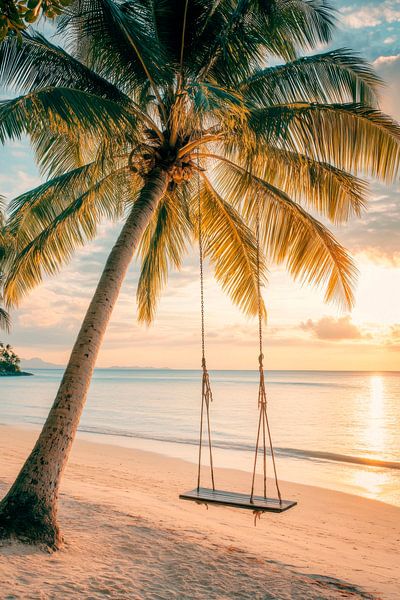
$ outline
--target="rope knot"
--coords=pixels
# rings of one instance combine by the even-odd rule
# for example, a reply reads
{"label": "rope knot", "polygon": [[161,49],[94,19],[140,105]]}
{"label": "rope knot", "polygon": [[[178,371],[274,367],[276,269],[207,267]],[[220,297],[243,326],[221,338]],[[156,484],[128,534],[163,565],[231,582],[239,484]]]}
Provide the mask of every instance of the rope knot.
{"label": "rope knot", "polygon": [[260,368],[263,368],[263,361],[264,357],[263,353],[260,353],[259,357],[258,358]]}

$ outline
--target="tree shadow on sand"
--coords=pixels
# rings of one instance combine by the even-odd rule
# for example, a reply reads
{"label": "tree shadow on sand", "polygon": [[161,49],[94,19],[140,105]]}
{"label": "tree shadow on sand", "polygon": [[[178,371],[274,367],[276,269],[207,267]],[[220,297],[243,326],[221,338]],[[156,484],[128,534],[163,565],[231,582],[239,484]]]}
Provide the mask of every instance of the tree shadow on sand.
{"label": "tree shadow on sand", "polygon": [[17,600],[28,597],[32,599],[63,598],[120,598],[158,600],[229,600],[294,600],[374,599],[361,589],[346,582],[323,576],[298,573],[286,565],[262,559],[235,546],[223,547],[213,544],[207,537],[166,528],[145,518],[130,515],[107,507],[63,497],[61,505],[61,519],[66,539],[64,548],[56,554],[46,554],[35,548],[18,544],[5,544],[0,549],[0,565],[4,565],[6,576],[0,571],[0,587],[5,597]]}

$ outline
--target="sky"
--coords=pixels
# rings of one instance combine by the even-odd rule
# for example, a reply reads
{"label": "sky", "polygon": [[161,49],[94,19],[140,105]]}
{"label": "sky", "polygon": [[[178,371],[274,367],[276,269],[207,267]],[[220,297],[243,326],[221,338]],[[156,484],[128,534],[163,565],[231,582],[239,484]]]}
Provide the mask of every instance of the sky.
{"label": "sky", "polygon": [[[368,211],[334,232],[351,253],[359,270],[355,307],[352,312],[341,312],[335,306],[324,304],[322,291],[300,286],[281,269],[270,265],[269,280],[263,292],[268,311],[268,323],[264,330],[266,367],[272,369],[361,370],[400,370],[400,181],[390,186],[370,182]],[[195,368],[200,367],[200,317],[198,255],[190,250],[181,272],[172,272],[161,300],[155,322],[149,327],[137,324],[135,299],[138,265],[133,262],[108,328],[98,361],[100,367],[121,366]],[[27,359],[35,357],[58,364],[65,364],[108,253],[120,227],[105,222],[96,239],[78,252],[70,264],[33,291],[12,314],[13,326],[11,334],[3,338],[14,346],[19,355]],[[340,11],[340,26],[330,47],[351,47],[371,62],[386,83],[381,100],[383,110],[400,119],[400,0],[369,1],[359,0],[355,2],[334,2]],[[257,322],[244,316],[217,287],[210,269],[206,266],[205,281],[208,367],[212,369],[257,369]],[[27,141],[20,140],[0,149],[0,193],[11,199],[41,182]],[[1,90],[2,97],[7,97],[7,91]]]}

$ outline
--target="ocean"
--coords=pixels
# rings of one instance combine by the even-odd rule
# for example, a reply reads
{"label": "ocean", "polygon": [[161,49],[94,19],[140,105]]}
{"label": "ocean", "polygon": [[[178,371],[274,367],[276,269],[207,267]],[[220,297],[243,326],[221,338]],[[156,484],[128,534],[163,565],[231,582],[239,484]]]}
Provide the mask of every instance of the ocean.
{"label": "ocean", "polygon": [[[266,375],[269,417],[280,479],[343,491],[400,506],[400,372],[269,371]],[[196,462],[199,427],[201,371],[157,369],[96,369],[79,430],[79,436],[91,440],[154,451]],[[250,473],[252,468],[258,415],[257,405],[258,375],[257,371],[210,371],[214,399],[211,406],[211,420],[216,466],[241,469]],[[35,377],[0,378],[0,423],[31,426],[43,423],[55,395],[63,371],[56,369],[31,370]]]}

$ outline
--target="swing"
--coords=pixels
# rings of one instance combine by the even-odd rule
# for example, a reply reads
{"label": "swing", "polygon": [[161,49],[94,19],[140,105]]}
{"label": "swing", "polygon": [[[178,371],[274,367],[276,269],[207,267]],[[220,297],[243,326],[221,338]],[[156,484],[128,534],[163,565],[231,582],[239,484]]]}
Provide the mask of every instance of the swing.
{"label": "swing", "polygon": [[[199,222],[198,226],[199,242],[201,315],[202,375],[202,395],[200,421],[200,430],[197,481],[197,487],[190,491],[180,494],[179,498],[184,500],[193,501],[199,504],[214,504],[243,509],[253,510],[255,517],[260,517],[263,512],[281,513],[295,506],[298,502],[282,499],[278,479],[274,451],[267,413],[267,402],[263,362],[262,312],[261,307],[260,270],[260,201],[257,196],[256,238],[257,246],[257,280],[258,302],[259,346],[259,385],[258,400],[259,416],[252,478],[251,493],[247,494],[221,490],[216,489],[215,485],[210,422],[210,403],[213,399],[209,376],[206,365],[205,348],[204,290],[202,228],[200,198],[200,188],[198,198]],[[204,420],[206,420],[208,437],[210,472],[212,488],[201,487],[201,465],[203,442],[203,430]],[[273,468],[277,498],[267,497],[267,436],[269,445]],[[254,495],[255,480],[260,443],[262,438],[263,474],[263,496]]]}

